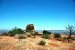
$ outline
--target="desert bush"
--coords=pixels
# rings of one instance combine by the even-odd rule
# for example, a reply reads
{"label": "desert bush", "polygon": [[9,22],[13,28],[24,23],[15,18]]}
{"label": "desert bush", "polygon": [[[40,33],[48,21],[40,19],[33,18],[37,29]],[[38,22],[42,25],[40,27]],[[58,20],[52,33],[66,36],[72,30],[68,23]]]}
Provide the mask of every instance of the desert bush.
{"label": "desert bush", "polygon": [[31,30],[30,29],[27,33],[27,36],[30,37],[34,35],[33,31]]}
{"label": "desert bush", "polygon": [[41,45],[45,45],[47,43],[43,40],[42,40],[37,44]]}
{"label": "desert bush", "polygon": [[34,36],[38,35],[38,32],[34,32],[33,34],[32,32],[32,36]]}
{"label": "desert bush", "polygon": [[14,36],[16,34],[23,34],[23,30],[19,28],[15,28],[13,29],[8,32],[9,36]]}
{"label": "desert bush", "polygon": [[5,32],[1,34],[7,36],[8,34],[9,33]]}
{"label": "desert bush", "polygon": [[33,32],[31,29],[28,33],[27,31],[27,36],[29,37],[38,35],[38,32]]}
{"label": "desert bush", "polygon": [[34,32],[35,35],[38,35],[38,32]]}
{"label": "desert bush", "polygon": [[45,30],[44,29],[43,34],[51,34],[51,32]]}
{"label": "desert bush", "polygon": [[72,39],[74,40],[74,38],[72,38],[72,35],[74,35],[75,33],[75,27],[71,25],[68,25],[66,28],[67,35],[68,37],[67,36],[68,43],[72,41]]}
{"label": "desert bush", "polygon": [[17,34],[16,33],[15,38],[20,39],[25,39],[26,37],[22,34]]}
{"label": "desert bush", "polygon": [[47,31],[44,30],[42,36],[42,38],[49,39],[50,37],[51,32]]}
{"label": "desert bush", "polygon": [[57,33],[55,35],[54,33],[54,38],[61,38],[61,35]]}
{"label": "desert bush", "polygon": [[42,34],[42,38],[49,39],[50,37],[50,35],[46,34],[44,34],[46,35]]}
{"label": "desert bush", "polygon": [[10,36],[16,36],[14,35],[16,34],[11,31],[9,31],[8,34]]}

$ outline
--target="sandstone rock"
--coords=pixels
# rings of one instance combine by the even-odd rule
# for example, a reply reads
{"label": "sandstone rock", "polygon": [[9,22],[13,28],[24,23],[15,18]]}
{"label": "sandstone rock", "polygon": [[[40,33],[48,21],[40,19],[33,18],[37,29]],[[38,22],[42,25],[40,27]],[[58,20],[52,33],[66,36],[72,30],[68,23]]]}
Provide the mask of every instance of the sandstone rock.
{"label": "sandstone rock", "polygon": [[32,24],[28,24],[26,27],[26,31],[28,32],[30,30],[34,31],[34,25]]}

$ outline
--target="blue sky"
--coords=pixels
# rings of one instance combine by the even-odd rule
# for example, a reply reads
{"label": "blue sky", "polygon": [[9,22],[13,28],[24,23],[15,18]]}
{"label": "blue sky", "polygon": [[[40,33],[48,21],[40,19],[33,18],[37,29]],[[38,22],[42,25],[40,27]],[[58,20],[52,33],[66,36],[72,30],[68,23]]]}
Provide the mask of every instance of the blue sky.
{"label": "blue sky", "polygon": [[74,25],[75,27],[75,0],[0,0],[0,29],[10,29],[14,27],[18,27],[24,29],[25,29],[26,25],[29,24],[34,24],[35,25],[35,29],[38,30],[42,30],[40,29],[45,30],[43,29],[48,30],[61,30],[65,29],[65,26],[69,25],[67,24]]}

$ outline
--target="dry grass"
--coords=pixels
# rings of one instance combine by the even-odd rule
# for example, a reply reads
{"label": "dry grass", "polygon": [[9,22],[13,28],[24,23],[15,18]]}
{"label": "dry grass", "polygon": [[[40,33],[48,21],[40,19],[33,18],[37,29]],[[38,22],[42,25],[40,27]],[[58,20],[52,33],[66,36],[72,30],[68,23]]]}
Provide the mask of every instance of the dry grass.
{"label": "dry grass", "polygon": [[53,43],[49,43],[50,46],[58,47],[59,45]]}
{"label": "dry grass", "polygon": [[[73,43],[67,43],[59,41],[52,39],[44,39],[39,36],[37,36],[34,38],[28,37],[25,39],[20,39],[20,40],[13,37],[4,36],[0,36],[0,50],[75,50],[75,42]],[[40,40],[45,40],[46,41],[46,45],[44,46],[38,45],[39,41],[42,41]]]}

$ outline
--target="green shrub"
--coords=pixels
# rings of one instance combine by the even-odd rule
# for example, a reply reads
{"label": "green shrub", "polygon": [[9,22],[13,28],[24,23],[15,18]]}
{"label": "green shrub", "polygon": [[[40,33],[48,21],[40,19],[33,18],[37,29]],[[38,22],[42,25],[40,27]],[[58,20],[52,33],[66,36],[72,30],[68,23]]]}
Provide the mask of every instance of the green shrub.
{"label": "green shrub", "polygon": [[30,37],[34,35],[32,30],[29,30],[28,35],[28,37]]}
{"label": "green shrub", "polygon": [[23,30],[19,28],[15,28],[13,29],[8,32],[9,36],[14,36],[16,34],[23,34]]}
{"label": "green shrub", "polygon": [[42,38],[49,39],[50,37],[51,32],[44,30],[42,36]]}
{"label": "green shrub", "polygon": [[54,38],[61,38],[61,35],[57,33],[55,35],[54,33]]}
{"label": "green shrub", "polygon": [[39,45],[45,45],[47,43],[43,40],[42,39],[39,43]]}
{"label": "green shrub", "polygon": [[50,35],[46,34],[44,35],[43,33],[42,38],[49,39],[50,37]]}
{"label": "green shrub", "polygon": [[51,34],[51,32],[45,30],[44,29],[43,34]]}
{"label": "green shrub", "polygon": [[10,36],[15,36],[15,33],[13,31],[9,31],[8,34]]}
{"label": "green shrub", "polygon": [[7,36],[8,34],[9,33],[5,32],[1,34]]}

